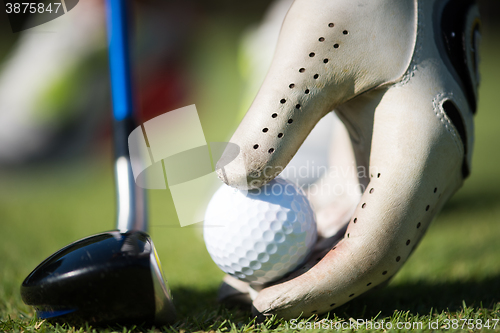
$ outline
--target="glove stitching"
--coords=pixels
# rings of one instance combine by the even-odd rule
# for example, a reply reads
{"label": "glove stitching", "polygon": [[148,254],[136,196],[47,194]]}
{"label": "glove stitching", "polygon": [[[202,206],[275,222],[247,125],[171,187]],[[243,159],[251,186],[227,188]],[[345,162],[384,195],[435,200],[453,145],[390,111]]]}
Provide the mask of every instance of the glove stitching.
{"label": "glove stitching", "polygon": [[400,87],[406,85],[415,74],[418,70],[418,64],[420,63],[420,59],[422,47],[422,40],[423,40],[422,36],[424,35],[423,28],[425,25],[423,21],[424,16],[423,13],[423,5],[418,1],[417,16],[417,29],[415,45],[413,55],[407,70],[403,75],[401,79],[395,86]]}
{"label": "glove stitching", "polygon": [[437,117],[441,122],[449,133],[451,134],[456,147],[459,153],[464,153],[463,150],[464,149],[453,125],[446,115],[442,107],[443,102],[447,100],[452,100],[454,96],[453,93],[439,93],[433,100],[433,109]]}

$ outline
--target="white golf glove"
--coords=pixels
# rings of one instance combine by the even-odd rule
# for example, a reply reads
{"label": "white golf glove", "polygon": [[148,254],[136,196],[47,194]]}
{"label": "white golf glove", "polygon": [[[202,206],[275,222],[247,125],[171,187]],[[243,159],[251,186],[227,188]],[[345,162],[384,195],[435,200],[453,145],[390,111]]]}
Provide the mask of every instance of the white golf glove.
{"label": "white golf glove", "polygon": [[[333,195],[324,189],[310,196],[317,215],[320,240],[315,253],[306,264],[290,276],[260,290],[228,276],[220,291],[221,300],[251,300],[255,314],[268,315],[274,314],[286,318],[325,313],[386,282],[400,269],[422,237],[434,217],[469,174],[474,137],[473,116],[476,108],[478,77],[479,14],[474,1],[420,0],[295,0],[284,21],[271,67],[257,96],[231,140],[241,148],[237,158],[218,171],[220,178],[229,185],[241,188],[257,188],[268,182],[283,170],[317,122],[333,109],[348,130],[336,129],[332,166],[348,167],[354,163],[361,172],[353,179],[338,177],[328,180],[342,186],[358,181],[363,195]],[[239,167],[243,162],[246,170],[243,174]]]}

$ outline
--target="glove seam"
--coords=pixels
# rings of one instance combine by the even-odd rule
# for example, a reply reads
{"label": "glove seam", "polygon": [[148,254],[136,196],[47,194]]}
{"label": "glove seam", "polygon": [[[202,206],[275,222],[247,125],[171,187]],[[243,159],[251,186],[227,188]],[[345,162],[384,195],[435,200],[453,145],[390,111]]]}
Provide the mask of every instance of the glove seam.
{"label": "glove seam", "polygon": [[442,93],[437,94],[433,101],[433,109],[437,117],[445,128],[451,135],[452,137],[458,152],[463,155],[465,154],[463,146],[460,139],[457,134],[454,126],[447,116],[442,107],[442,103],[446,100],[453,100],[453,93]]}
{"label": "glove seam", "polygon": [[414,45],[414,51],[411,60],[405,73],[401,77],[393,86],[400,87],[404,86],[408,84],[412,77],[414,77],[415,73],[418,69],[418,64],[420,61],[422,47],[423,33],[424,35],[423,28],[425,24],[423,21],[423,9],[420,1],[415,1],[417,9],[416,11],[417,19],[415,20],[416,28],[417,32],[416,33]]}

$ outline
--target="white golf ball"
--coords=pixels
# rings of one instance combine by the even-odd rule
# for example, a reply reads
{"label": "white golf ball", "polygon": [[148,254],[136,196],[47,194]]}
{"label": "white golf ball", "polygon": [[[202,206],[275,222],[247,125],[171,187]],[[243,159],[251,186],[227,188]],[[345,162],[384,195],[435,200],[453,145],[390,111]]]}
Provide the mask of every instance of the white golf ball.
{"label": "white golf ball", "polygon": [[259,189],[246,192],[237,190],[226,185],[222,185],[211,199],[206,212],[204,223],[204,238],[209,254],[217,265],[225,272],[239,279],[255,284],[261,284],[277,280],[292,271],[304,262],[314,246],[317,236],[315,217],[308,201],[302,190],[289,181],[280,178],[276,178]]}

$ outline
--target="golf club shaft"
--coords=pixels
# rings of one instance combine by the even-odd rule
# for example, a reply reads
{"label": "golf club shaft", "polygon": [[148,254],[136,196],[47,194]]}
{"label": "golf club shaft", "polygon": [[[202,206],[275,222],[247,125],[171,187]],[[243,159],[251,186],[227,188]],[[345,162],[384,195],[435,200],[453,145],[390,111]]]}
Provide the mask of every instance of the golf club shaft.
{"label": "golf club shaft", "polygon": [[131,74],[129,43],[129,24],[130,20],[129,9],[129,0],[106,0],[106,4],[109,47],[109,57],[114,126],[115,166],[115,179],[117,198],[117,229],[123,232],[130,230],[136,230],[147,231],[147,222],[145,202],[145,191],[136,185],[131,167],[128,145],[128,137],[131,131],[135,129],[137,125],[135,119],[134,104]]}

